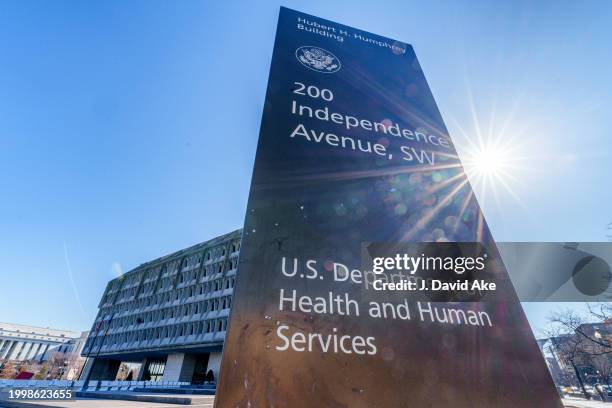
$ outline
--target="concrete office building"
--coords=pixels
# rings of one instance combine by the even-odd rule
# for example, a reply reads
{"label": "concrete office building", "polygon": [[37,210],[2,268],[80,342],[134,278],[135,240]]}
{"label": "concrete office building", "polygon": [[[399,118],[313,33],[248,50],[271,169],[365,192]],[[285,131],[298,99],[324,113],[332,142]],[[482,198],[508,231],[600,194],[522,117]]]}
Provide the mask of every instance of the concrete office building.
{"label": "concrete office building", "polygon": [[69,354],[76,351],[76,339],[80,338],[80,333],[71,331],[61,330],[18,324],[0,322],[0,360],[11,361],[33,361],[42,362],[50,359],[54,352]]}
{"label": "concrete office building", "polygon": [[121,362],[142,362],[137,380],[188,381],[196,384],[203,382],[208,370],[212,370],[217,380],[223,342],[225,336],[235,280],[241,236],[241,229],[176,252],[141,265],[108,283],[99,305],[99,310],[82,353],[88,359],[82,379],[89,373],[89,380],[114,380]]}

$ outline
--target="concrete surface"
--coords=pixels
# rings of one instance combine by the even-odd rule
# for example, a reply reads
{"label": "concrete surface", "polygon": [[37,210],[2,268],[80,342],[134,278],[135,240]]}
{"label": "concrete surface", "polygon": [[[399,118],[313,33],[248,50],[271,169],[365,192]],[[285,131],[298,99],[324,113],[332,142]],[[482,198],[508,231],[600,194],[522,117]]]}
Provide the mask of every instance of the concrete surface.
{"label": "concrete surface", "polygon": [[69,408],[167,408],[178,408],[184,406],[207,408],[213,408],[214,396],[190,395],[183,395],[179,396],[175,395],[159,394],[133,393],[109,392],[89,392],[83,397],[78,397],[77,400],[63,401],[0,401],[0,408],[45,408],[49,407],[56,408],[64,407]]}
{"label": "concrete surface", "polygon": [[612,408],[612,402],[606,402],[587,400],[571,397],[567,397],[562,399],[564,407],[571,408]]}
{"label": "concrete surface", "polygon": [[214,401],[214,396],[205,395],[166,393],[144,392],[116,391],[106,391],[104,392],[77,392],[76,394],[77,398],[104,399],[134,401],[160,403],[188,405],[205,404]]}
{"label": "concrete surface", "polygon": [[[5,401],[0,401],[0,407],[5,408],[174,408],[181,407],[182,405],[136,401],[109,400],[91,399],[79,399],[77,400],[59,402],[61,401],[33,402],[6,403]],[[213,406],[212,402],[208,404],[188,405],[191,407],[208,408],[212,408]]]}

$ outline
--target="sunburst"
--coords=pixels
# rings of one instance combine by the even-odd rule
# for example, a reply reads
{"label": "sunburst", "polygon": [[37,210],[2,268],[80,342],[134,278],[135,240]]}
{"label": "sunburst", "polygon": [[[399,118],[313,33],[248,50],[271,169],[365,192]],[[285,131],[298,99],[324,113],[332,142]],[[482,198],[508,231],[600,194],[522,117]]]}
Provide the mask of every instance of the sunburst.
{"label": "sunburst", "polygon": [[470,91],[468,91],[468,98],[472,120],[472,128],[469,132],[457,121],[452,119],[461,142],[460,156],[466,173],[482,207],[488,206],[492,197],[498,208],[503,207],[501,201],[508,196],[528,213],[528,209],[520,197],[520,192],[529,185],[529,177],[538,171],[534,165],[538,160],[537,153],[537,140],[533,139],[527,131],[528,126],[520,125],[513,119],[516,106],[505,115],[501,116],[495,114],[495,109],[491,112],[487,126],[480,120]]}

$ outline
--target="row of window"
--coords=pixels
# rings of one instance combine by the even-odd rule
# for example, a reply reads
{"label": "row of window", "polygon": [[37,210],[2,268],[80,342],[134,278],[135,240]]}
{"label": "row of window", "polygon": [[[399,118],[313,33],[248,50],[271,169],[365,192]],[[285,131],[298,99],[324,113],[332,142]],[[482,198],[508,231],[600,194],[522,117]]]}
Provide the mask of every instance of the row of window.
{"label": "row of window", "polygon": [[202,255],[200,254],[196,254],[189,256],[183,261],[183,265],[181,270],[184,271],[191,270],[199,268],[199,267],[201,263]]}
{"label": "row of window", "polygon": [[159,265],[157,266],[149,269],[146,273],[145,277],[144,282],[154,281],[158,280],[163,265]]}
{"label": "row of window", "polygon": [[211,281],[163,293],[134,300],[113,306],[109,304],[100,308],[99,316],[115,313],[121,313],[130,311],[135,312],[142,308],[157,305],[162,305],[176,301],[180,299],[190,299],[193,297],[216,292],[228,289],[232,289],[235,285],[235,276],[220,278]]}
{"label": "row of window", "polygon": [[[138,296],[143,297],[154,293],[157,287],[157,292],[163,292],[172,289],[177,282],[177,286],[193,283],[196,281],[198,270],[189,270],[178,275],[178,280],[173,276],[160,277],[159,286],[157,281],[151,281],[144,284]],[[224,262],[219,262],[202,268],[201,281],[205,277],[224,272]],[[135,297],[139,286],[132,286],[121,290],[114,303],[120,303],[128,299]],[[227,263],[227,270],[233,270],[237,268],[238,261],[235,257]],[[116,292],[108,291],[106,297],[104,304],[112,304]]]}
{"label": "row of window", "polygon": [[98,348],[106,347],[120,344],[144,341],[173,338],[195,335],[201,335],[214,332],[226,332],[228,320],[226,316],[222,318],[210,319],[199,322],[188,323],[177,325],[170,325],[143,330],[136,330],[124,333],[96,337],[90,350],[91,341],[89,339],[85,347],[86,352],[97,351]]}
{"label": "row of window", "polygon": [[[111,321],[109,329],[115,329],[117,328],[162,321],[168,319],[170,319],[196,315],[209,312],[230,309],[232,300],[232,296],[226,296],[199,302],[195,302],[179,306],[163,308],[155,311],[135,314],[119,318],[115,318]],[[101,325],[97,327],[98,331],[106,331],[107,327]]]}
{"label": "row of window", "polygon": [[[214,275],[222,272],[236,269],[238,264],[238,258],[234,258],[229,260],[229,261],[226,265],[225,262],[219,262],[209,265],[205,266],[202,270],[202,275],[199,277],[201,278]],[[178,278],[178,284],[186,282],[195,281],[197,277],[197,270],[192,270],[185,272],[181,273]],[[226,269],[223,267],[227,265]]]}
{"label": "row of window", "polygon": [[[187,256],[181,259],[176,259],[169,261],[163,265],[154,267],[145,272],[145,281],[156,279],[160,276],[160,269],[162,270],[161,277],[165,277],[175,275],[179,270],[184,271],[194,270],[198,269],[203,259],[207,262],[226,256],[228,250],[226,242],[208,250]],[[122,278],[113,280],[109,284],[109,288],[108,292],[112,293],[116,292],[122,288],[129,288],[133,286],[138,286],[142,277],[143,273],[132,272],[127,274]],[[229,252],[234,253],[238,252],[240,248],[240,240],[233,240],[229,246]]]}
{"label": "row of window", "polygon": [[[227,252],[226,245],[221,245],[223,246],[218,246],[206,252],[205,257],[205,261],[207,262],[211,260],[217,259],[217,258],[226,256]],[[230,254],[238,252],[240,249],[240,240],[236,240],[231,243],[229,248]]]}

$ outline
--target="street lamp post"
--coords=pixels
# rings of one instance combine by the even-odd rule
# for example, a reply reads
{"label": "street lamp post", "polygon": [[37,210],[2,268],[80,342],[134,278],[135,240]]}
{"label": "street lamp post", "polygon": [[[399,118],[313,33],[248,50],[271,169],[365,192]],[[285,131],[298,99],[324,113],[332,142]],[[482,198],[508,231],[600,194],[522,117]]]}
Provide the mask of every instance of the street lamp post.
{"label": "street lamp post", "polygon": [[[114,316],[114,312],[109,319],[101,341],[95,356],[94,359],[98,357],[105,340]],[[81,390],[84,391],[86,388],[90,378],[94,363],[92,363],[92,367],[88,370]],[[82,374],[82,372],[90,357],[91,351],[93,343],[87,354],[85,363],[83,365],[80,372],[79,379]],[[103,319],[101,323],[105,322]],[[95,331],[98,333],[100,330]]]}

